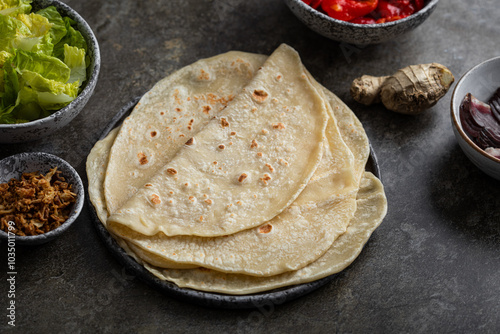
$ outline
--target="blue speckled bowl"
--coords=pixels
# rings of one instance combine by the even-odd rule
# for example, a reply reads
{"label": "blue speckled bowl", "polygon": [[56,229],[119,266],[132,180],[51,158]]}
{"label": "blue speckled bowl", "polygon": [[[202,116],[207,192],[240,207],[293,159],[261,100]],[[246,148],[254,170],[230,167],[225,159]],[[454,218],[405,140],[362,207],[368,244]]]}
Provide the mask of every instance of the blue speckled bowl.
{"label": "blue speckled bowl", "polygon": [[434,10],[439,0],[427,0],[424,8],[416,13],[406,18],[391,22],[379,24],[356,24],[334,19],[312,8],[301,0],[285,0],[285,2],[294,14],[306,25],[312,30],[326,37],[336,41],[359,45],[365,45],[381,43],[391,40],[405,33],[414,29],[426,20]]}
{"label": "blue speckled bowl", "polygon": [[[34,172],[38,171],[44,175],[52,168],[57,166],[68,183],[72,185],[72,191],[77,194],[77,199],[73,206],[71,214],[67,220],[57,228],[47,233],[35,236],[16,236],[15,241],[16,245],[37,245],[42,244],[54,239],[59,236],[69,228],[79,215],[82,209],[84,202],[84,189],[81,178],[71,165],[64,160],[56,156],[47,153],[39,152],[23,153],[8,157],[0,161],[0,183],[6,183],[13,178],[20,179],[21,175],[26,172]],[[8,236],[6,232],[0,229],[0,239],[8,240]]]}
{"label": "blue speckled bowl", "polygon": [[99,47],[96,37],[87,23],[78,13],[62,2],[55,0],[33,0],[32,5],[34,11],[50,6],[55,6],[62,16],[68,16],[76,22],[77,28],[86,40],[88,47],[88,59],[90,59],[90,64],[87,69],[87,80],[77,98],[65,107],[45,118],[26,123],[16,124],[0,124],[0,143],[12,143],[34,141],[52,133],[68,124],[83,108],[93,93],[97,82],[101,64]]}

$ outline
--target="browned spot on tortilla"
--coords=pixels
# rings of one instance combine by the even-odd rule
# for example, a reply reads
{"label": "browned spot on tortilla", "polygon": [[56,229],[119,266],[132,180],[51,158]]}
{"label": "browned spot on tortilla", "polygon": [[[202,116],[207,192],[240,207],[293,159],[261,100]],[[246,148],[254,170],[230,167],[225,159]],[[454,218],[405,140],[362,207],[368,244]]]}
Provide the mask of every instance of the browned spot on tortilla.
{"label": "browned spot on tortilla", "polygon": [[271,232],[273,227],[272,226],[271,224],[266,224],[264,225],[259,227],[258,231],[262,234],[266,234]]}
{"label": "browned spot on tortilla", "polygon": [[188,141],[184,144],[186,145],[190,145],[188,146],[193,145],[194,141],[194,138],[192,138],[188,139]]}
{"label": "browned spot on tortilla", "polygon": [[237,201],[236,204],[241,206],[243,203],[241,201]]}
{"label": "browned spot on tortilla", "polygon": [[240,183],[244,181],[248,176],[246,173],[242,173],[239,177],[238,180]]}
{"label": "browned spot on tortilla", "polygon": [[217,147],[222,150],[225,149],[225,145],[222,144]]}
{"label": "browned spot on tortilla", "polygon": [[144,187],[152,187],[152,184],[148,183],[144,185],[146,186]]}
{"label": "browned spot on tortilla", "polygon": [[280,157],[279,163],[283,165],[288,166],[288,162],[285,160],[281,158]]}
{"label": "browned spot on tortilla", "polygon": [[191,119],[188,124],[187,128],[189,129],[187,130],[192,130],[192,124],[194,123],[194,119]]}
{"label": "browned spot on tortilla", "polygon": [[224,127],[228,127],[229,125],[229,124],[225,118],[221,118],[221,125],[224,129]]}
{"label": "browned spot on tortilla", "polygon": [[269,131],[265,129],[262,129],[262,132],[263,134],[267,134]]}
{"label": "browned spot on tortilla", "polygon": [[184,134],[180,134],[179,137],[185,137],[185,135]]}
{"label": "browned spot on tortilla", "polygon": [[139,159],[139,163],[142,165],[144,165],[148,163],[148,160],[146,155],[142,152],[141,152],[137,154],[137,156]]}
{"label": "browned spot on tortilla", "polygon": [[263,102],[267,99],[268,95],[268,93],[263,90],[256,89],[253,93],[253,98],[258,102]]}
{"label": "browned spot on tortilla", "polygon": [[[177,112],[181,112],[183,110],[179,108],[175,108],[175,109]],[[175,119],[175,118],[174,117],[174,119]]]}
{"label": "browned spot on tortilla", "polygon": [[203,219],[203,216],[200,216],[199,220],[200,218],[200,221],[203,221],[204,217]]}
{"label": "browned spot on tortilla", "polygon": [[179,91],[177,88],[174,92],[173,96],[176,102],[176,103],[181,104],[182,104],[182,101],[179,96]]}
{"label": "browned spot on tortilla", "polygon": [[151,137],[156,137],[157,133],[156,131],[153,131],[150,133]]}
{"label": "browned spot on tortilla", "polygon": [[269,181],[272,179],[270,175],[266,173],[261,179],[262,182],[267,185],[268,184],[268,180]]}
{"label": "browned spot on tortilla", "polygon": [[209,80],[210,78],[210,77],[209,73],[205,72],[202,68],[200,71],[200,74],[198,78],[200,80]]}
{"label": "browned spot on tortilla", "polygon": [[282,130],[285,129],[285,125],[283,123],[279,122],[280,123],[272,124],[272,126],[274,129],[278,129]]}
{"label": "browned spot on tortilla", "polygon": [[160,197],[156,194],[152,194],[151,197],[151,202],[156,205],[160,204],[161,202],[161,201]]}
{"label": "browned spot on tortilla", "polygon": [[199,99],[205,100],[211,105],[215,105],[218,103],[223,104],[221,105],[226,106],[228,102],[233,101],[231,100],[235,97],[232,95],[230,95],[226,97],[218,97],[217,95],[210,93],[205,96],[200,97]]}
{"label": "browned spot on tortilla", "polygon": [[258,147],[258,142],[257,144],[256,140],[252,140],[252,142],[250,148]]}
{"label": "browned spot on tortilla", "polygon": [[193,202],[195,201],[195,197],[193,196],[189,196],[189,200]]}
{"label": "browned spot on tortilla", "polygon": [[216,165],[219,163],[216,161],[214,161],[213,164]]}
{"label": "browned spot on tortilla", "polygon": [[202,113],[208,114],[209,114],[209,113],[212,108],[210,106],[206,105],[207,106],[204,106],[202,110],[204,112]]}
{"label": "browned spot on tortilla", "polygon": [[274,169],[270,164],[266,163],[265,166],[266,164],[266,168],[267,166],[270,171],[271,173],[272,171],[273,173]]}
{"label": "browned spot on tortilla", "polygon": [[172,175],[176,175],[177,173],[177,171],[173,168],[169,168],[168,167],[167,172]]}
{"label": "browned spot on tortilla", "polygon": [[160,115],[164,115],[165,114],[162,110],[162,112],[160,112]]}
{"label": "browned spot on tortilla", "polygon": [[210,205],[212,204],[212,200],[210,199],[206,199],[205,202]]}
{"label": "browned spot on tortilla", "polygon": [[258,152],[257,155],[257,156],[262,157],[263,155],[263,153],[262,152]]}
{"label": "browned spot on tortilla", "polygon": [[233,136],[236,135],[236,131],[235,133],[234,131],[230,133],[232,137]]}
{"label": "browned spot on tortilla", "polygon": [[281,80],[282,78],[281,74],[280,76],[279,74],[277,77],[277,80]]}

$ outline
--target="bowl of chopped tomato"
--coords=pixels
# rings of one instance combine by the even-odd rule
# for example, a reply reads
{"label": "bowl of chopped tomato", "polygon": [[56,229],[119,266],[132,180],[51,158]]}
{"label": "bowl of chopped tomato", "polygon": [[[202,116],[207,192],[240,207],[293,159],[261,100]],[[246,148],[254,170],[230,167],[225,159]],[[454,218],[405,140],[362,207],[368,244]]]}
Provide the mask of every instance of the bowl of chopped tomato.
{"label": "bowl of chopped tomato", "polygon": [[307,26],[314,31],[333,40],[358,45],[376,44],[386,42],[414,29],[425,21],[435,9],[440,0],[284,0],[293,13]]}
{"label": "bowl of chopped tomato", "polygon": [[84,189],[80,176],[69,163],[58,157],[44,152],[17,153],[0,161],[0,238],[13,245],[39,245],[55,239],[68,229],[76,220],[82,209],[84,201]]}

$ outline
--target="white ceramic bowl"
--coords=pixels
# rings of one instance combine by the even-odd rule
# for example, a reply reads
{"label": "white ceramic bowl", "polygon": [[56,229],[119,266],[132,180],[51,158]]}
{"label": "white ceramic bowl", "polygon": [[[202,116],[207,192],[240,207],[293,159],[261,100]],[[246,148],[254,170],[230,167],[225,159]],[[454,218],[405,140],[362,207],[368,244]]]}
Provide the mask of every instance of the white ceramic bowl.
{"label": "white ceramic bowl", "polygon": [[424,8],[412,15],[403,19],[391,22],[379,24],[356,24],[334,19],[307,5],[301,0],[285,0],[285,2],[293,13],[307,26],[312,30],[332,40],[342,42],[359,45],[377,44],[391,40],[405,33],[414,29],[426,20],[436,7],[440,0],[427,0]]}
{"label": "white ceramic bowl", "polygon": [[463,130],[460,118],[459,110],[461,102],[467,93],[470,93],[481,101],[486,102],[492,97],[494,93],[500,86],[500,57],[496,57],[483,62],[469,70],[459,81],[455,87],[451,101],[451,119],[454,133],[460,146],[468,158],[479,168],[484,172],[494,178],[500,181],[500,160],[488,154],[474,143]]}
{"label": "white ceramic bowl", "polygon": [[87,56],[90,60],[90,64],[87,69],[87,79],[82,90],[75,100],[63,108],[44,118],[25,123],[15,124],[0,124],[0,143],[12,143],[34,141],[50,134],[66,125],[75,117],[79,114],[93,93],[97,82],[101,64],[99,47],[96,37],[87,23],[79,14],[61,1],[53,0],[34,0],[31,4],[34,11],[50,6],[55,6],[60,14],[72,18],[76,23],[77,29],[83,36],[87,42],[88,50]]}
{"label": "white ceramic bowl", "polygon": [[[37,245],[45,243],[56,238],[66,231],[75,221],[81,212],[84,202],[84,189],[82,181],[79,175],[69,163],[59,157],[43,152],[33,152],[31,153],[23,153],[11,156],[4,159],[0,160],[0,183],[7,183],[13,178],[20,179],[23,173],[28,172],[39,172],[45,175],[52,168],[57,167],[66,181],[72,186],[72,190],[77,196],[76,201],[73,205],[69,218],[57,228],[46,233],[34,236],[15,236],[15,243],[21,245]],[[0,229],[0,239],[8,240],[8,234]]]}

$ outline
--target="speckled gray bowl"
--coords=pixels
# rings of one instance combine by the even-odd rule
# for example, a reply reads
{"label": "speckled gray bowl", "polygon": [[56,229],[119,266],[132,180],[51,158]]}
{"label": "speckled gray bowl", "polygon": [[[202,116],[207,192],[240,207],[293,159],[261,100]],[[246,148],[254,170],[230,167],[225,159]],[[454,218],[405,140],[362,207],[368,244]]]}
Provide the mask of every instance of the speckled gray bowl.
{"label": "speckled gray bowl", "polygon": [[312,30],[326,37],[336,41],[359,45],[365,45],[381,43],[391,40],[405,33],[414,29],[426,20],[434,10],[440,0],[427,0],[424,8],[416,13],[406,18],[391,22],[379,24],[356,24],[334,19],[312,8],[301,0],[284,0],[293,13],[306,25]]}
{"label": "speckled gray bowl", "polygon": [[462,101],[467,93],[470,93],[481,101],[486,102],[492,97],[494,93],[500,86],[500,57],[496,57],[483,62],[469,70],[459,81],[455,87],[451,101],[451,118],[453,130],[457,141],[467,157],[481,170],[495,179],[500,180],[500,160],[488,154],[475,144],[467,135],[462,128],[459,109]]}
{"label": "speckled gray bowl", "polygon": [[97,82],[101,64],[99,47],[96,37],[87,23],[78,13],[62,2],[55,0],[34,0],[31,5],[34,11],[50,6],[55,6],[62,16],[68,16],[76,22],[77,28],[81,33],[87,42],[88,50],[87,56],[90,60],[90,64],[87,69],[87,80],[84,84],[83,88],[78,97],[65,107],[59,110],[47,117],[37,120],[25,123],[17,124],[0,124],[0,143],[13,143],[33,141],[48,135],[66,125],[75,117],[79,114],[93,93]]}
{"label": "speckled gray bowl", "polygon": [[[72,185],[72,191],[77,194],[77,200],[73,205],[71,213],[68,219],[59,227],[47,233],[35,236],[15,236],[15,245],[37,245],[45,243],[54,239],[59,236],[64,232],[72,225],[79,215],[83,207],[85,195],[81,178],[71,165],[64,160],[56,156],[47,153],[39,152],[32,153],[22,153],[8,157],[0,161],[0,183],[5,183],[9,181],[13,178],[20,179],[21,175],[26,172],[39,172],[45,175],[52,168],[57,167],[62,173],[67,182]],[[0,229],[0,239],[9,240],[8,234]]]}

